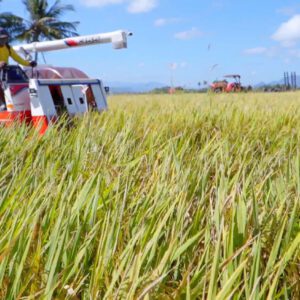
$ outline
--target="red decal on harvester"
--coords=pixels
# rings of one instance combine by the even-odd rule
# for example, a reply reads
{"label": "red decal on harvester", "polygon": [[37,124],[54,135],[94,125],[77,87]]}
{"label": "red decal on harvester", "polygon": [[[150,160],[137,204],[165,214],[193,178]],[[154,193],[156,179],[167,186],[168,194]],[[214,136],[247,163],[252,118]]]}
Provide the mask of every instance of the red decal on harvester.
{"label": "red decal on harvester", "polygon": [[74,41],[76,40],[68,39],[70,40],[65,40],[66,45],[70,47],[77,46],[78,46],[78,42]]}
{"label": "red decal on harvester", "polygon": [[12,85],[9,87],[12,95],[13,96],[17,95],[17,94],[23,90],[28,88],[28,84],[22,84],[18,85]]}

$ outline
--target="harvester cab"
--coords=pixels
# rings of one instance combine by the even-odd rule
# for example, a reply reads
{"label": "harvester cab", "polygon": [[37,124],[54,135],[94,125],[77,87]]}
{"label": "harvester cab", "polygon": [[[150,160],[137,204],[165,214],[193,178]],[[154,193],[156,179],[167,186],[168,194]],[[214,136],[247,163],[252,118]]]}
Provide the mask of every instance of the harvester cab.
{"label": "harvester cab", "polygon": [[[91,110],[100,112],[107,109],[106,93],[108,89],[104,87],[101,79],[91,79],[83,72],[75,68],[67,68],[48,66],[39,66],[35,68],[26,68],[22,69],[20,66],[10,65],[3,68],[0,73],[1,84],[0,93],[0,123],[8,125],[16,121],[32,125],[38,129],[41,134],[45,132],[49,124],[53,123],[63,114],[72,117],[79,114],[83,114]],[[72,47],[87,46],[96,44],[111,43],[115,49],[127,48],[127,37],[128,33],[124,31],[116,31],[116,32],[71,38],[55,41],[40,42],[27,45],[15,46],[14,49],[19,52],[40,52],[65,49]]]}
{"label": "harvester cab", "polygon": [[28,90],[29,80],[25,72],[18,66],[11,65],[5,67],[1,69],[0,74],[1,81],[0,92],[1,111],[0,114],[0,122],[6,122],[8,123],[14,119],[14,117],[18,115],[18,118],[23,121],[25,118],[26,112],[30,111],[30,102]]}

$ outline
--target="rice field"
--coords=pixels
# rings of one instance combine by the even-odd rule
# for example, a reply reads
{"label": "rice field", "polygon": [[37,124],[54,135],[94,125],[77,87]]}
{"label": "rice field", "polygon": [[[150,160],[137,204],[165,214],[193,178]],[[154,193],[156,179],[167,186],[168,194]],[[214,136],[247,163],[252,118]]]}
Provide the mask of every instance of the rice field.
{"label": "rice field", "polygon": [[91,114],[73,122],[72,126],[63,122],[52,128],[41,139],[35,132],[24,127],[0,128],[0,299],[240,299],[300,299],[300,93],[236,95],[158,95],[114,96],[109,99],[110,110],[100,115]]}

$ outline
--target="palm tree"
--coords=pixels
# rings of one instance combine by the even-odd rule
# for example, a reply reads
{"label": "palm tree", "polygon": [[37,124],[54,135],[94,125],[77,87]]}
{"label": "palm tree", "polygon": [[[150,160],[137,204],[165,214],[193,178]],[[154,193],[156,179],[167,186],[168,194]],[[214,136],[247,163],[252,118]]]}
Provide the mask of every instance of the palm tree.
{"label": "palm tree", "polygon": [[[5,27],[10,34],[11,40],[16,40],[30,42],[59,39],[77,35],[76,28],[79,22],[69,22],[61,21],[60,19],[63,14],[69,11],[74,11],[74,6],[62,4],[62,0],[55,0],[54,4],[50,7],[47,0],[21,0],[25,6],[30,18],[26,19],[8,12],[2,13],[0,15],[0,27]],[[36,60],[37,58],[37,52],[36,54]]]}

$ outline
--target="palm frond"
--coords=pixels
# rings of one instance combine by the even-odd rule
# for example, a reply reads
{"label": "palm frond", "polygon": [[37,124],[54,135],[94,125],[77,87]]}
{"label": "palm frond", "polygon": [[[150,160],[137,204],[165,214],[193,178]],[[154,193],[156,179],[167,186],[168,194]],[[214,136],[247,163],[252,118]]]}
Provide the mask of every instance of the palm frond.
{"label": "palm frond", "polygon": [[22,18],[17,16],[10,13],[5,12],[0,14],[0,27],[6,28],[6,29],[10,35],[10,40],[14,40],[19,34],[26,30],[26,25],[27,21]]}
{"label": "palm frond", "polygon": [[54,4],[49,9],[49,2],[46,0],[21,0],[30,16],[28,21],[21,17],[8,13],[4,13],[0,14],[0,26],[7,28],[13,40],[22,40],[28,42],[58,39],[78,35],[76,28],[80,22],[68,22],[60,20],[61,16],[68,11],[73,11],[74,7],[71,5],[62,4],[62,0],[55,0]]}
{"label": "palm frond", "polygon": [[23,0],[23,4],[24,4],[32,20],[36,20],[45,15],[48,7],[48,1],[46,0]]}
{"label": "palm frond", "polygon": [[34,23],[37,24],[37,26],[41,24],[41,25],[44,24],[49,24],[50,26],[51,22],[55,22],[56,20],[55,18],[51,17],[47,17],[49,16],[41,18]]}
{"label": "palm frond", "polygon": [[46,13],[47,16],[57,18],[61,17],[63,14],[69,11],[74,11],[74,9],[73,5],[68,4],[68,5],[61,4],[61,2],[60,0],[56,0],[55,2]]}
{"label": "palm frond", "polygon": [[62,31],[76,31],[76,27],[78,26],[79,22],[67,22],[57,21],[55,22],[51,22],[51,23],[50,27],[61,30]]}
{"label": "palm frond", "polygon": [[15,35],[15,40],[24,41],[28,42],[28,43],[32,42],[32,38],[33,34],[32,30],[25,30],[23,31],[19,33],[21,34]]}

